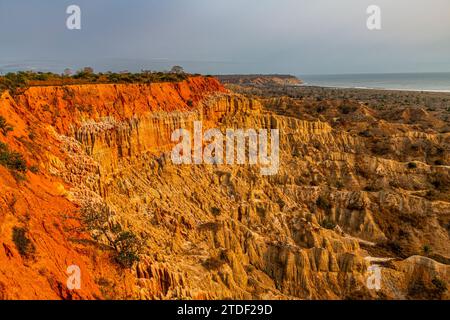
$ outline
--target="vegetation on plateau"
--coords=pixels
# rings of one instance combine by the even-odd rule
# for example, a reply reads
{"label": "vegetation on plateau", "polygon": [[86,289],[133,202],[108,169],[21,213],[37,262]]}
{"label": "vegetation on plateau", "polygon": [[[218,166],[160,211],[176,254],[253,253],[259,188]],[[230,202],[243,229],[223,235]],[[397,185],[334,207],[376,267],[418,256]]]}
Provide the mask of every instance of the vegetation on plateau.
{"label": "vegetation on plateau", "polygon": [[149,83],[172,82],[177,82],[185,80],[191,75],[184,72],[183,68],[179,66],[174,66],[169,72],[157,72],[146,70],[136,73],[125,71],[117,73],[113,72],[99,73],[95,73],[91,67],[86,67],[78,71],[72,75],[68,68],[63,74],[57,74],[49,72],[44,72],[22,71],[14,73],[8,73],[0,77],[0,91],[9,90],[13,95],[17,93],[22,89],[32,86],[70,85],[81,84],[97,84],[120,83]]}

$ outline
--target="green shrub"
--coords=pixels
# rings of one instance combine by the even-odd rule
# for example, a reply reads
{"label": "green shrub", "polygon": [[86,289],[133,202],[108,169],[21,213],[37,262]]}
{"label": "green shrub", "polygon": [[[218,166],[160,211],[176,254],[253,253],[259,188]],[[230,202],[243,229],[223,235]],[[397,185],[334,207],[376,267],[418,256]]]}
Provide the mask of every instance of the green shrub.
{"label": "green shrub", "polygon": [[26,181],[26,176],[23,174],[17,171],[12,171],[11,173],[15,180],[20,183],[21,182]]}
{"label": "green shrub", "polygon": [[450,176],[443,173],[437,172],[439,173],[435,173],[431,179],[431,183],[434,187],[440,191],[445,191],[449,189],[450,187]]}
{"label": "green shrub", "polygon": [[413,169],[417,168],[417,164],[414,162],[409,162],[408,165],[408,169]]}
{"label": "green shrub", "polygon": [[343,182],[341,181],[337,181],[336,184],[336,188],[340,190],[344,188],[345,186]]}
{"label": "green shrub", "polygon": [[31,132],[30,132],[28,136],[30,140],[34,140],[36,136],[36,135],[33,131]]}
{"label": "green shrub", "polygon": [[437,277],[435,277],[432,281],[432,283],[435,287],[438,295],[440,296],[444,294],[447,290],[448,289],[447,286],[446,282],[441,279]]}
{"label": "green shrub", "polygon": [[130,231],[121,231],[117,236],[114,242],[114,246],[117,252],[115,259],[121,266],[129,268],[133,266],[134,263],[140,260],[139,256],[142,244],[138,237]]}
{"label": "green shrub", "polygon": [[0,129],[4,136],[5,134],[5,136],[9,133],[7,132],[13,131],[13,127],[9,124],[7,123],[5,118],[2,116],[0,116]]}
{"label": "green shrub", "polygon": [[356,107],[347,105],[342,105],[340,108],[341,112],[344,114],[348,114],[355,111],[356,109]]}
{"label": "green shrub", "polygon": [[20,72],[16,73],[9,73],[2,77],[0,77],[0,83],[1,87],[5,90],[9,90],[12,95],[16,94],[18,89],[21,88],[25,87],[27,85],[27,81],[26,72]]}
{"label": "green shrub", "polygon": [[319,196],[316,202],[316,205],[320,208],[324,210],[328,210],[332,207],[328,199],[321,195],[322,196]]}
{"label": "green shrub", "polygon": [[21,154],[13,151],[10,151],[8,145],[4,144],[5,143],[0,142],[0,164],[6,167],[11,170],[13,170],[25,173],[27,170],[26,162]]}
{"label": "green shrub", "polygon": [[118,224],[112,223],[114,214],[110,208],[106,205],[102,205],[98,207],[92,205],[88,205],[81,209],[81,218],[87,230],[91,232],[91,235],[96,242],[107,246],[114,251],[113,260],[124,268],[128,268],[132,267],[134,263],[140,260],[139,256],[143,250],[144,241],[139,238],[136,234],[129,230],[125,230]]}
{"label": "green shrub", "polygon": [[424,245],[422,249],[424,254],[427,255],[428,255],[432,253],[432,249],[431,246],[428,245]]}
{"label": "green shrub", "polygon": [[220,215],[221,213],[221,212],[220,208],[214,207],[211,208],[211,213],[216,216]]}
{"label": "green shrub", "polygon": [[336,222],[335,224],[332,220],[328,219],[324,219],[321,224],[321,226],[327,229],[333,230],[336,226]]}
{"label": "green shrub", "polygon": [[36,174],[39,173],[39,169],[38,166],[34,165],[29,168],[29,169],[32,173]]}
{"label": "green shrub", "polygon": [[360,132],[359,135],[363,137],[372,137],[373,135],[370,130],[366,129],[366,130]]}
{"label": "green shrub", "polygon": [[101,83],[146,83],[169,82],[177,82],[185,80],[191,75],[183,72],[179,73],[155,72],[144,71],[139,73],[131,73],[127,72],[119,73],[94,73],[93,68],[87,67],[80,70],[73,76],[61,75],[47,72],[47,73],[40,72],[26,71],[14,73],[9,73],[0,77],[0,91],[5,90],[9,90],[12,95],[16,95],[19,91],[18,90],[29,86],[40,85],[63,85],[78,84]]}
{"label": "green shrub", "polygon": [[35,250],[35,248],[33,244],[26,235],[27,231],[25,228],[13,227],[12,239],[16,246],[21,256],[29,258],[30,257],[34,254]]}

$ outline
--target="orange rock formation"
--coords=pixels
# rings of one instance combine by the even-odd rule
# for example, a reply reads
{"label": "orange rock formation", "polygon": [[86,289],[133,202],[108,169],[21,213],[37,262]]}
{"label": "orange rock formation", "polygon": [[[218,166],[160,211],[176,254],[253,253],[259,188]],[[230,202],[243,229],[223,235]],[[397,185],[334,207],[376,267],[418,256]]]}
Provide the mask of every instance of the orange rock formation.
{"label": "orange rock formation", "polygon": [[[449,218],[450,206],[448,201],[429,201],[398,189],[387,191],[362,190],[370,175],[383,175],[385,184],[391,181],[412,181],[419,186],[427,185],[429,176],[437,174],[447,180],[449,168],[418,163],[416,171],[411,173],[403,162],[370,156],[363,138],[335,128],[324,119],[300,119],[294,109],[278,108],[275,102],[258,100],[229,92],[215,78],[193,77],[181,83],[53,86],[33,87],[14,97],[5,91],[0,98],[0,114],[15,130],[0,135],[0,141],[23,155],[30,169],[24,176],[0,165],[0,299],[124,299],[311,298],[409,298],[418,279],[435,295],[433,284],[449,284],[448,235],[444,228]],[[258,168],[250,166],[178,166],[171,164],[168,154],[173,144],[169,139],[173,130],[182,127],[191,128],[194,120],[202,120],[205,128],[279,128],[281,132],[281,168],[277,176],[260,177]],[[134,233],[141,241],[140,261],[128,269],[115,263],[110,249],[105,248],[108,240],[87,229],[80,212],[85,207],[101,208],[106,206],[111,214],[106,227],[119,226]],[[416,252],[425,239],[434,246],[435,256],[384,257],[379,245],[392,238],[391,221],[413,220],[422,214],[427,216],[425,231],[410,230],[410,252]],[[447,136],[413,132],[405,127],[402,134],[391,136],[399,144],[408,139],[445,145]],[[366,286],[369,265],[382,264],[384,281],[381,292],[369,291]],[[66,269],[70,264],[81,267],[82,281],[81,290],[68,290]],[[375,119],[374,112],[360,106],[358,116]],[[342,179],[343,186],[333,188],[330,179]],[[378,121],[387,131],[397,127],[384,121]],[[19,240],[12,235],[19,228],[25,232]],[[448,292],[438,292],[443,298],[448,297]]]}

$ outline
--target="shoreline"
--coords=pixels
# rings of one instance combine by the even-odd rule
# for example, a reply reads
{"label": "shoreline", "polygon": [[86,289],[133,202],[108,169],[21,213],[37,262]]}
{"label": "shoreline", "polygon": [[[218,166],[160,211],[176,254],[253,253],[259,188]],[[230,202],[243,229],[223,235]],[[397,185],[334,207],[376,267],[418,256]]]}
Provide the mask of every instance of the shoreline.
{"label": "shoreline", "polygon": [[389,91],[414,92],[421,93],[421,92],[434,93],[446,93],[450,94],[450,89],[411,89],[403,88],[405,89],[399,88],[385,88],[365,87],[361,87],[339,86],[335,86],[317,85],[305,83],[303,84],[297,85],[294,87],[302,87],[317,88],[336,89],[340,89],[361,90],[368,90]]}

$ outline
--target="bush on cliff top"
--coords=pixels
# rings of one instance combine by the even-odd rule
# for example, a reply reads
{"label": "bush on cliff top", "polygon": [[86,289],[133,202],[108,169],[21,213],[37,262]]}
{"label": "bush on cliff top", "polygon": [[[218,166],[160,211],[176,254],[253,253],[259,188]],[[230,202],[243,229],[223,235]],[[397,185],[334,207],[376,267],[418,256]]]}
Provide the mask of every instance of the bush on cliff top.
{"label": "bush on cliff top", "polygon": [[135,83],[148,83],[171,82],[179,82],[187,79],[191,74],[184,73],[143,71],[139,73],[122,72],[118,73],[109,72],[105,73],[95,73],[89,68],[85,68],[72,75],[63,75],[47,72],[22,71],[15,73],[9,73],[0,77],[0,92],[4,90],[9,90],[12,95],[17,94],[20,89],[32,86],[48,86],[52,85],[59,86],[63,85],[84,84]]}

